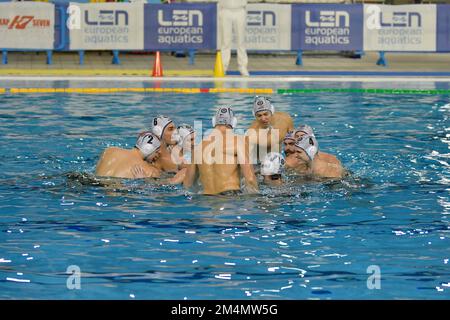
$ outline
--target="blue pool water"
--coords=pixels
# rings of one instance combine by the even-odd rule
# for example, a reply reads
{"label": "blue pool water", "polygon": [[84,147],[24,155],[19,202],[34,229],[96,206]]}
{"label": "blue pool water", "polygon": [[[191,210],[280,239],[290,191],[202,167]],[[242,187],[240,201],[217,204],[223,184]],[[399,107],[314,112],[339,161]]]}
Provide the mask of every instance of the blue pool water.
{"label": "blue pool water", "polygon": [[[318,93],[272,96],[276,108],[294,115],[295,124],[308,123],[314,127],[322,150],[337,155],[353,175],[341,183],[292,185],[280,190],[262,189],[258,196],[216,197],[188,194],[180,187],[153,186],[140,181],[124,181],[121,187],[103,187],[75,178],[76,173],[92,173],[100,153],[108,146],[132,147],[138,132],[149,127],[152,115],[167,114],[177,123],[201,119],[209,122],[217,104],[232,104],[239,115],[240,128],[245,128],[252,120],[250,108],[253,96],[240,94],[153,94],[124,93],[109,95],[54,94],[0,95],[0,299],[15,299],[446,299],[450,298],[450,166],[450,98],[444,95],[393,95],[350,93]],[[291,83],[283,87],[387,87],[382,84]],[[81,290],[67,289],[67,267],[77,265],[81,271]],[[370,290],[367,285],[369,266],[378,266],[381,272],[381,288]],[[67,83],[0,83],[0,87],[15,86],[30,87],[75,85]],[[106,87],[133,86],[137,84],[101,83]],[[272,82],[252,86],[281,86]],[[417,87],[431,85],[417,83],[407,85]],[[190,84],[169,84],[169,86],[194,86]],[[212,87],[213,82],[195,86]]]}

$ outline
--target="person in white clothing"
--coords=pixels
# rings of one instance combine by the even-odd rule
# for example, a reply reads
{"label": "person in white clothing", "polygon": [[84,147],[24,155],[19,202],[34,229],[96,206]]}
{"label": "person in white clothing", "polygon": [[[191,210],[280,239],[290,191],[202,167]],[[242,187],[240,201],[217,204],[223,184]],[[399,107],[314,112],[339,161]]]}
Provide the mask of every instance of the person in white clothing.
{"label": "person in white clothing", "polygon": [[242,76],[249,76],[248,69],[247,71],[248,59],[245,44],[246,12],[247,0],[218,0],[218,5],[222,34],[221,48],[223,65],[224,71],[226,72],[229,66],[231,53],[231,49],[233,34],[233,28],[236,33],[237,43],[237,55],[239,70]]}

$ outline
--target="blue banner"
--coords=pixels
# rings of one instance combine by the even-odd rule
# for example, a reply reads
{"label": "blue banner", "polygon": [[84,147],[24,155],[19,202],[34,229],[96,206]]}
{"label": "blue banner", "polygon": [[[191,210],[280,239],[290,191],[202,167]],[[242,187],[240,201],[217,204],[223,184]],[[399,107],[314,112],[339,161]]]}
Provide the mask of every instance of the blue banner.
{"label": "blue banner", "polygon": [[362,50],[363,46],[363,6],[358,4],[352,5],[312,4],[301,4],[297,5],[292,5],[292,50],[336,50],[340,51],[355,50]]}
{"label": "blue banner", "polygon": [[437,5],[437,51],[450,52],[450,5]]}
{"label": "blue banner", "polygon": [[67,13],[66,15],[68,4],[62,3],[58,3],[58,5],[55,5],[55,32],[54,49],[61,51],[69,51],[69,31],[66,25],[67,19]]}
{"label": "blue banner", "polygon": [[192,49],[215,50],[217,45],[217,15],[216,4],[180,4],[167,5],[149,4],[144,5],[144,49],[149,50],[180,49]]}

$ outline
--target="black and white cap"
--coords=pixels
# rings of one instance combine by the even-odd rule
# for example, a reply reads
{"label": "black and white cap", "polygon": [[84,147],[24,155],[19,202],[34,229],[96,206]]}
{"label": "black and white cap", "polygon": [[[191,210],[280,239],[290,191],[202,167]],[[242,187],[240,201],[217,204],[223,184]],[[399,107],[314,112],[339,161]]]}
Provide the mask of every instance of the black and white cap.
{"label": "black and white cap", "polygon": [[182,147],[184,144],[185,140],[193,134],[194,134],[194,130],[191,125],[185,124],[181,124],[183,125],[178,126],[176,132],[173,134],[172,139],[172,140],[176,141],[178,145]]}
{"label": "black and white cap", "polygon": [[262,176],[269,176],[273,175],[282,174],[285,164],[285,160],[282,154],[280,153],[275,152],[271,152],[266,155],[261,163],[261,169],[260,171]]}
{"label": "black and white cap", "polygon": [[317,154],[319,150],[319,146],[317,140],[315,136],[306,134],[300,138],[296,141],[295,146],[305,151],[311,161],[315,159],[314,158]]}
{"label": "black and white cap", "polygon": [[256,96],[254,100],[253,107],[253,115],[256,116],[256,113],[263,111],[269,111],[272,115],[275,112],[274,107],[269,97],[260,96]]}
{"label": "black and white cap", "polygon": [[224,107],[219,107],[215,115],[212,119],[212,126],[214,127],[217,125],[227,125],[231,127],[231,128],[235,128],[237,124],[237,119],[234,115],[234,113],[231,107],[232,106],[222,106]]}
{"label": "black and white cap", "polygon": [[140,150],[143,155],[144,160],[145,160],[150,156],[160,149],[161,145],[159,138],[153,133],[149,131],[147,131],[140,134],[137,140],[135,147]]}
{"label": "black and white cap", "polygon": [[173,123],[173,121],[169,118],[165,116],[159,115],[153,119],[152,126],[152,132],[161,140],[164,133],[165,128],[166,129],[169,124]]}

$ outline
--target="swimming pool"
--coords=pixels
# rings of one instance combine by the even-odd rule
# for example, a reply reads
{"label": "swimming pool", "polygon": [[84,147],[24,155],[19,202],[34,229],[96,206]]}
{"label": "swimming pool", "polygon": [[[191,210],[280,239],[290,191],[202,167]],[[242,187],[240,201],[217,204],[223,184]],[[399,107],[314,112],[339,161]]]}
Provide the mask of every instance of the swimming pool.
{"label": "swimming pool", "polygon": [[[250,108],[254,95],[221,93],[193,94],[131,92],[108,94],[0,94],[0,291],[1,299],[318,299],[450,299],[450,188],[449,153],[450,137],[450,103],[448,95],[430,94],[379,94],[345,91],[273,95],[274,106],[293,115],[295,124],[308,123],[314,127],[322,150],[336,155],[353,174],[343,182],[290,186],[281,190],[263,188],[259,196],[217,197],[187,194],[181,187],[156,186],[139,181],[125,181],[122,187],[108,188],[88,183],[74,173],[92,173],[101,151],[108,146],[132,147],[138,132],[149,127],[151,117],[157,114],[168,114],[177,123],[199,120],[209,121],[217,105],[232,104],[238,114],[240,128],[247,127],[252,119]],[[360,88],[387,87],[387,83],[264,83],[247,83],[249,87],[284,88]],[[0,81],[0,88],[101,86],[116,87],[136,86],[136,83],[101,83]],[[81,272],[81,290],[68,290],[68,266],[78,266]],[[381,273],[381,289],[368,289],[368,266],[378,266]],[[396,85],[407,88],[449,88],[449,83],[416,83]],[[214,83],[185,84],[165,82],[161,86],[215,87]],[[226,86],[239,87],[243,83],[227,83]],[[151,82],[137,84],[143,87],[156,85]]]}

